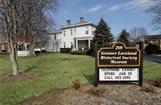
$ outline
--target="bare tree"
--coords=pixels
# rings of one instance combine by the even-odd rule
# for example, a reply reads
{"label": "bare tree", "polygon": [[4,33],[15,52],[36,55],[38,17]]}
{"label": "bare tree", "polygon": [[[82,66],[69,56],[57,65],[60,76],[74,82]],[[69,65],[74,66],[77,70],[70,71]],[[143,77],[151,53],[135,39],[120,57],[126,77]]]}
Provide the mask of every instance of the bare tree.
{"label": "bare tree", "polygon": [[2,20],[4,30],[2,31],[5,33],[3,33],[7,40],[9,44],[10,52],[10,58],[12,66],[14,76],[15,75],[17,74],[17,47],[16,49],[17,43],[17,27],[16,20],[17,14],[15,8],[16,8],[15,6],[15,2],[12,0],[2,0],[0,1],[1,7],[0,5],[0,10],[1,22]]}
{"label": "bare tree", "polygon": [[31,39],[31,47],[30,52],[33,52],[33,50],[36,44],[37,44],[38,47],[42,47],[47,41],[48,37],[47,36],[48,31],[48,27],[52,25],[51,23],[53,23],[52,20],[47,13],[52,11],[52,12],[56,10],[57,4],[56,0],[23,0],[21,11],[22,10],[26,12],[21,12],[21,18],[22,16],[21,23],[22,23],[21,26],[24,33],[24,35],[28,35]]}
{"label": "bare tree", "polygon": [[130,32],[130,39],[135,42],[140,41],[142,37],[145,37],[143,36],[147,35],[147,31],[145,27],[135,27],[131,29]]}
{"label": "bare tree", "polygon": [[161,31],[161,0],[151,0],[152,4],[148,9],[147,11],[153,14],[153,18],[152,23],[153,25],[156,29]]}
{"label": "bare tree", "polygon": [[21,36],[22,35],[26,35],[30,37],[31,39],[32,49],[34,48],[36,41],[43,42],[47,34],[47,27],[49,26],[48,15],[44,13],[48,12],[49,8],[51,11],[52,9],[55,10],[56,6],[56,2],[57,0],[16,0],[0,0],[0,24],[1,22],[0,29],[0,35],[4,37],[5,37],[9,44],[10,52],[10,58],[12,66],[13,71],[13,75],[16,75],[17,73],[17,38]]}

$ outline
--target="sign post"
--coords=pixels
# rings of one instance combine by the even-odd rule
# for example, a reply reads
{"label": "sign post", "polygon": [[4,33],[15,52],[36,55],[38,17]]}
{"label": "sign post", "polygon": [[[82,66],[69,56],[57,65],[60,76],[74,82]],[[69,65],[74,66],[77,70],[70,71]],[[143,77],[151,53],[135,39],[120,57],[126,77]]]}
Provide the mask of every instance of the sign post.
{"label": "sign post", "polygon": [[142,86],[143,82],[143,55],[144,57],[143,52],[143,42],[140,42],[139,44],[139,48],[141,52],[140,66],[139,75],[139,86]]}
{"label": "sign post", "polygon": [[[98,73],[99,73],[97,65],[97,60],[98,62],[97,57],[95,57],[95,73],[96,71],[95,76],[95,85],[97,88],[98,84],[98,78],[99,80]],[[94,56],[97,56],[97,50],[98,50],[97,46],[97,42],[95,42],[95,50],[96,54],[95,52],[96,55]]]}
{"label": "sign post", "polygon": [[135,82],[139,82],[139,86],[142,86],[143,76],[143,55],[142,51],[143,47],[143,45],[141,42],[139,48],[135,47],[126,47],[125,43],[119,42],[110,47],[100,48],[97,52],[97,47],[95,44],[96,50],[96,81],[95,86],[97,86],[99,82],[100,83],[111,83],[111,82],[115,83]]}

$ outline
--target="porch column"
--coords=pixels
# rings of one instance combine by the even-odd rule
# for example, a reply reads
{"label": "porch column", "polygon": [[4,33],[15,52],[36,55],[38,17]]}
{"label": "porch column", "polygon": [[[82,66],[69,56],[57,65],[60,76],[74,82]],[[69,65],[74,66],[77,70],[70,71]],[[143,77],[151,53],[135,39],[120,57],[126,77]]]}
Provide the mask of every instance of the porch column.
{"label": "porch column", "polygon": [[24,43],[25,51],[29,50],[27,48],[27,43]]}
{"label": "porch column", "polygon": [[91,44],[90,46],[91,42],[91,41],[92,40],[88,39],[88,49],[90,49]]}
{"label": "porch column", "polygon": [[161,49],[161,38],[159,41],[160,51]]}
{"label": "porch column", "polygon": [[78,40],[76,38],[76,50],[78,50]]}

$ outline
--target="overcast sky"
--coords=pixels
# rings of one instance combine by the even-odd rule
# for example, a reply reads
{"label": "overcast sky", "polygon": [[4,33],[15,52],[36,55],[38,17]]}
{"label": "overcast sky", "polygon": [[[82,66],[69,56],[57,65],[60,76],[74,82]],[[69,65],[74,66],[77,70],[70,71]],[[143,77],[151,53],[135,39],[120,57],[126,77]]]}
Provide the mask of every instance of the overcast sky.
{"label": "overcast sky", "polygon": [[149,1],[151,0],[59,0],[59,5],[57,11],[57,12],[54,17],[55,17],[56,24],[57,26],[61,26],[64,25],[66,20],[69,19],[73,22],[71,23],[78,23],[80,17],[84,17],[86,20],[95,24],[96,24],[99,22],[100,18],[103,18],[108,24],[111,29],[111,31],[114,35],[118,35],[123,28],[125,28],[129,31],[131,28],[139,26],[146,27],[149,34],[157,34],[160,32],[155,31],[152,26],[151,23],[152,18],[152,14],[145,12],[146,8],[153,4]]}

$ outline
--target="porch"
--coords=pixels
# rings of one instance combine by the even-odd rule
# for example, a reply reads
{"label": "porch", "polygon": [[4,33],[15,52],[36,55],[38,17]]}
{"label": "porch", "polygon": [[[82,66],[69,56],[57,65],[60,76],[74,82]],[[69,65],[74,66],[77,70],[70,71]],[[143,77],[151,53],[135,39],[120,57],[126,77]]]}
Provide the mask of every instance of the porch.
{"label": "porch", "polygon": [[22,43],[20,44],[19,42],[18,47],[17,55],[20,56],[30,56],[31,55],[30,48],[30,43]]}
{"label": "porch", "polygon": [[74,43],[75,47],[74,46],[75,50],[82,50],[86,51],[90,49],[92,40],[92,37],[88,38],[75,38],[74,41],[75,45]]}

